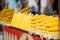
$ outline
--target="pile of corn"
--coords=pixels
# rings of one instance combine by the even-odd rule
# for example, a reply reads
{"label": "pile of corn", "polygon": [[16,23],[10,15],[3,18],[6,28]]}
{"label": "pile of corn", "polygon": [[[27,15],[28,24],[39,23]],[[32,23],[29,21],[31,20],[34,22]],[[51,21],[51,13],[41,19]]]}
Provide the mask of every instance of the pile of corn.
{"label": "pile of corn", "polygon": [[[10,9],[5,9],[1,11],[0,12],[0,21],[2,21],[2,22],[10,24],[12,20],[12,18],[14,14],[15,13],[13,8],[8,8]],[[31,13],[30,12],[30,7],[27,7],[23,9],[18,12],[24,13],[23,12]]]}
{"label": "pile of corn", "polygon": [[[33,31],[37,32],[42,35],[46,36],[50,35],[51,34],[58,34],[58,16],[54,17],[55,16],[48,16],[43,14],[41,15],[37,15],[33,16],[30,12],[29,14],[25,13],[19,13],[17,14],[15,13],[12,20],[11,24],[14,28],[15,27],[19,29],[22,29],[26,31],[32,30],[31,33],[32,31],[35,32]],[[48,35],[46,35],[46,34],[47,34]]]}
{"label": "pile of corn", "polygon": [[30,26],[31,22],[31,18],[30,7],[27,7],[21,10],[17,13],[14,13],[11,24],[13,26],[20,29],[27,30],[25,31],[29,30],[29,29],[31,25]]}
{"label": "pile of corn", "polygon": [[12,26],[16,28],[21,29],[28,31],[31,26],[31,14],[23,13],[17,13],[19,14],[15,13],[13,16],[13,18],[11,24]]}
{"label": "pile of corn", "polygon": [[[32,22],[32,27],[33,29],[39,31],[43,33],[55,33],[55,34],[59,32],[57,32],[58,30],[58,16],[54,17],[55,16],[51,16],[41,15],[36,15],[38,16],[33,16],[31,20],[32,20],[31,24]],[[34,29],[34,28],[35,28],[36,29]]]}
{"label": "pile of corn", "polygon": [[[55,16],[49,16],[42,14],[43,15],[38,15],[32,16],[31,21],[32,25],[31,23],[31,29],[34,31],[38,32],[38,33],[47,37],[49,37],[54,38],[52,37],[56,38],[56,36],[58,37],[58,16],[54,17]],[[55,36],[52,36],[53,35]],[[57,35],[56,35],[56,34],[57,34]]]}
{"label": "pile of corn", "polygon": [[21,12],[15,13],[14,14],[14,9],[8,9],[2,10],[2,12],[0,14],[0,20],[4,22],[9,23],[14,27],[20,29],[27,31],[32,30],[34,33],[34,31],[40,33],[38,34],[45,35],[45,37],[47,33],[47,36],[51,34],[58,34],[58,16],[54,17],[55,16],[48,16],[43,14],[39,15],[38,14],[34,15],[33,16],[30,12],[30,7],[27,7],[21,10],[19,11]]}
{"label": "pile of corn", "polygon": [[[12,20],[11,24],[16,26],[16,27],[20,26],[18,27],[22,27],[23,30],[27,29],[28,29],[28,27],[32,28],[33,30],[42,32],[43,33],[56,33],[54,34],[58,33],[55,31],[58,31],[58,16],[54,17],[55,16],[47,16],[43,14],[44,15],[38,15],[32,16],[32,14],[22,13],[15,14],[17,13],[15,13]],[[20,22],[20,23],[19,24],[19,22]],[[26,23],[25,24],[25,22],[26,22]],[[30,25],[30,26],[29,27],[29,25]],[[27,27],[26,28],[26,26],[27,26]],[[24,28],[25,29],[23,29],[23,28]]]}
{"label": "pile of corn", "polygon": [[10,24],[14,13],[14,9],[12,8],[8,9],[5,9],[1,11],[0,16],[0,21],[2,21],[6,23],[9,23]]}

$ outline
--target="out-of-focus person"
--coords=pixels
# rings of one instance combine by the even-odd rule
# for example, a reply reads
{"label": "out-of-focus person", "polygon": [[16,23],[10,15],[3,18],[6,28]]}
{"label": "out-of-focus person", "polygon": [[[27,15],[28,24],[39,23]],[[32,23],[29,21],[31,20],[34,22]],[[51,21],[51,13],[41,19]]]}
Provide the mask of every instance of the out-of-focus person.
{"label": "out-of-focus person", "polygon": [[47,15],[52,15],[53,13],[52,14],[53,10],[53,0],[48,0],[48,2],[45,12]]}
{"label": "out-of-focus person", "polygon": [[23,1],[21,0],[6,0],[6,3],[5,8],[14,8],[14,11],[17,12],[19,11],[17,10],[21,10],[22,6],[21,2]]}
{"label": "out-of-focus person", "polygon": [[47,6],[48,4],[48,0],[40,0],[41,4],[39,5],[41,5],[40,10],[41,14],[44,14]]}
{"label": "out-of-focus person", "polygon": [[2,9],[2,0],[0,0],[0,12]]}
{"label": "out-of-focus person", "polygon": [[32,14],[37,14],[38,12],[38,2],[37,4],[38,0],[28,0],[28,6],[32,8],[31,9]]}
{"label": "out-of-focus person", "polygon": [[5,7],[5,0],[2,0],[2,11]]}
{"label": "out-of-focus person", "polygon": [[[53,13],[53,4],[54,0],[41,0],[41,14],[45,13],[47,15],[53,15],[54,11]],[[54,7],[55,7],[55,6],[54,5]]]}
{"label": "out-of-focus person", "polygon": [[53,15],[58,13],[58,0],[48,0],[48,4],[46,9],[45,12],[45,13],[49,15]]}
{"label": "out-of-focus person", "polygon": [[28,6],[27,3],[28,5],[28,0],[23,0],[22,5],[22,9],[23,9]]}
{"label": "out-of-focus person", "polygon": [[41,4],[40,6],[40,0],[38,0],[38,14],[42,14],[40,12],[40,8]]}
{"label": "out-of-focus person", "polygon": [[53,14],[58,14],[58,0],[54,0],[53,3]]}

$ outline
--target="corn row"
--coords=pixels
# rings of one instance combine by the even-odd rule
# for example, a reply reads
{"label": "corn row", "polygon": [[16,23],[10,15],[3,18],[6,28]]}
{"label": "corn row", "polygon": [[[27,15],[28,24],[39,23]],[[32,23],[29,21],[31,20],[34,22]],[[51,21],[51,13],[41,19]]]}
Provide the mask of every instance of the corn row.
{"label": "corn row", "polygon": [[[31,23],[32,23],[32,29],[36,31],[42,32],[43,31],[43,33],[54,33],[54,34],[57,34],[58,33],[58,17],[53,17],[53,16],[47,16],[43,14],[42,15],[33,16],[31,20],[33,21]],[[34,27],[34,25],[33,24],[35,24],[36,26]],[[35,29],[33,29],[33,28],[35,28]],[[36,29],[36,30],[35,30]],[[52,30],[52,31],[51,31]]]}
{"label": "corn row", "polygon": [[1,21],[5,22],[6,23],[10,24],[14,13],[14,9],[12,8],[8,9],[6,9],[2,10],[0,15]]}

